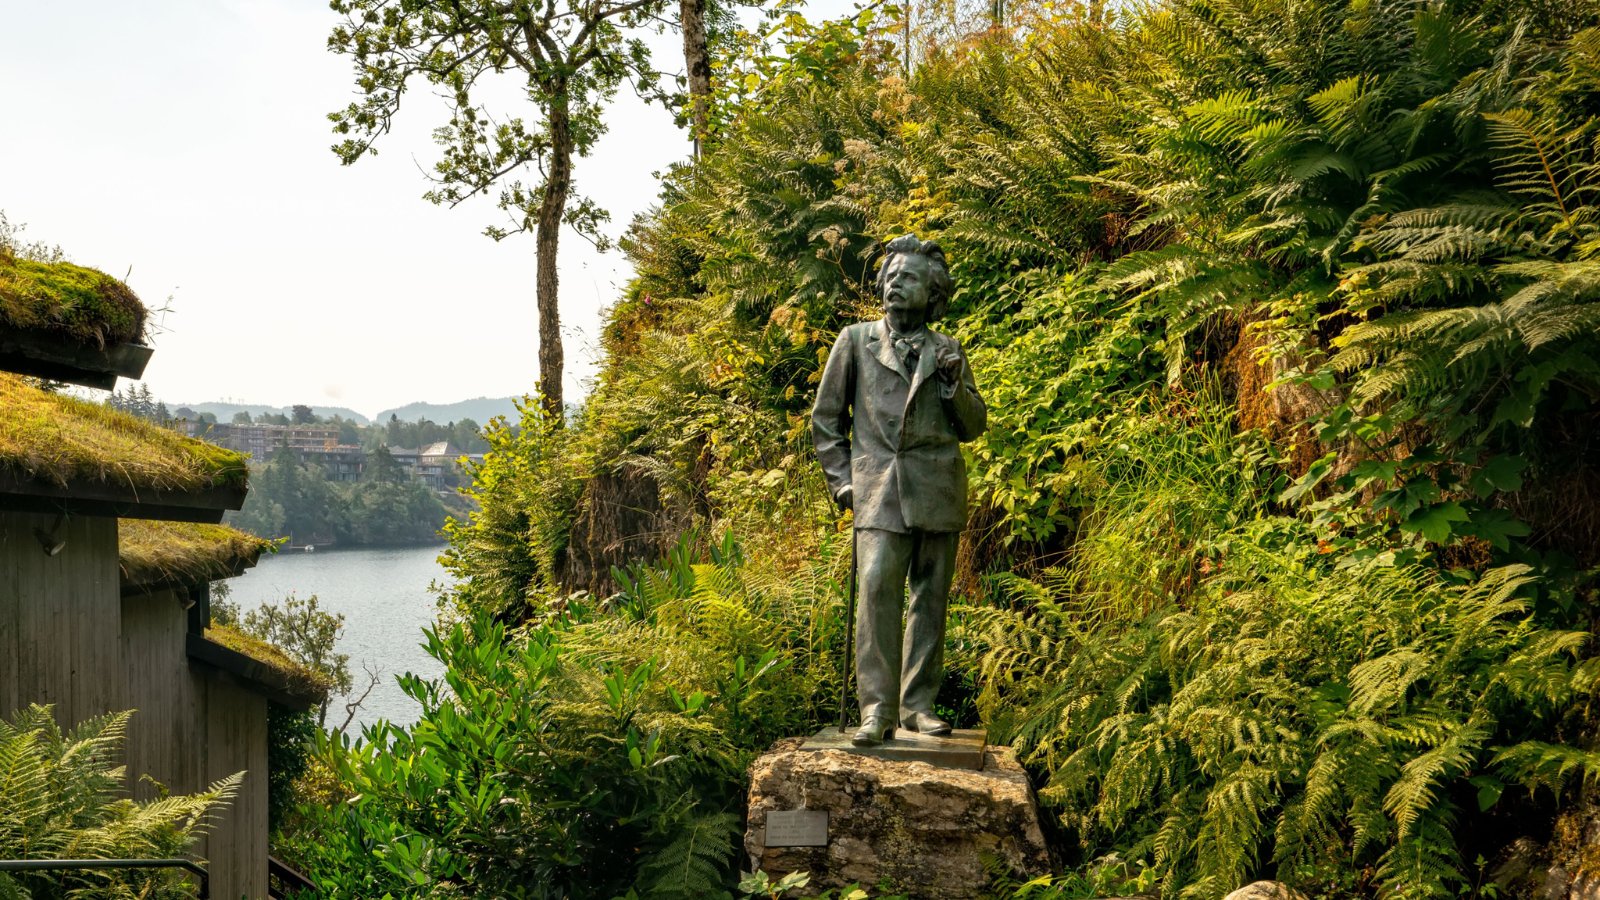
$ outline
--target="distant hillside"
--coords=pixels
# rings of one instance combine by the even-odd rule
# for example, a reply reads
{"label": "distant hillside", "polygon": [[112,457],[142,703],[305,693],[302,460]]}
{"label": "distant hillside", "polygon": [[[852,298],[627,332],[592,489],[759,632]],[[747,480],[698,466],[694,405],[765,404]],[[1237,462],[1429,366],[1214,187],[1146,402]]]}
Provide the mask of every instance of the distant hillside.
{"label": "distant hillside", "polygon": [[[170,408],[175,411],[180,408],[187,408],[199,413],[212,413],[219,422],[228,423],[238,411],[248,411],[253,417],[264,413],[292,415],[292,408],[288,406],[280,407],[258,404],[240,404],[219,402],[169,404]],[[330,418],[336,415],[363,425],[370,424],[370,420],[365,416],[349,408],[337,407],[312,406],[313,414],[325,418]]]}
{"label": "distant hillside", "polygon": [[515,401],[520,398],[509,397],[493,398],[481,397],[447,404],[438,404],[418,402],[396,408],[383,410],[374,417],[375,423],[384,423],[393,415],[404,421],[416,421],[423,419],[442,424],[469,418],[482,426],[495,416],[507,416],[514,420],[516,416]]}

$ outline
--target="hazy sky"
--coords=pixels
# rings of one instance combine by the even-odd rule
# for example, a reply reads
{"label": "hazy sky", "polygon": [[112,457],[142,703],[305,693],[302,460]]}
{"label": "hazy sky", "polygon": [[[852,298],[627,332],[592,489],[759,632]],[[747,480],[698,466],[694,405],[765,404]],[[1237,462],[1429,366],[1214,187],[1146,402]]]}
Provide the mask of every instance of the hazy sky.
{"label": "hazy sky", "polygon": [[[525,235],[495,243],[481,232],[501,215],[488,203],[450,210],[420,199],[428,185],[419,169],[435,159],[430,133],[443,107],[414,92],[376,157],[345,168],[334,158],[327,113],[353,99],[349,61],[324,49],[334,16],[320,0],[149,0],[145,2],[0,0],[0,81],[7,95],[0,118],[0,211],[29,227],[24,237],[61,245],[73,261],[125,277],[150,308],[168,306],[145,378],[156,395],[172,403],[227,399],[256,403],[344,405],[366,414],[415,400],[442,401],[530,392],[537,373],[533,240]],[[688,154],[689,144],[668,113],[623,93],[609,114],[610,131],[590,157],[576,161],[576,185],[613,214],[607,231],[614,237],[658,196],[654,173]],[[574,398],[594,369],[600,310],[616,299],[630,271],[619,251],[603,255],[569,230],[563,233],[560,264],[568,396]],[[661,69],[681,71],[676,35],[654,38]],[[845,0],[815,3],[816,14],[849,9]]]}

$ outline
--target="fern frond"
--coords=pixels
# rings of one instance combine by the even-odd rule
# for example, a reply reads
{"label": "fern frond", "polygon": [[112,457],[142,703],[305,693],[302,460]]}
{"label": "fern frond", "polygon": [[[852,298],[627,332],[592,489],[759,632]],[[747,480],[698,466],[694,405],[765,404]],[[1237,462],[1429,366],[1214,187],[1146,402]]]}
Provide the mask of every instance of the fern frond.
{"label": "fern frond", "polygon": [[676,833],[667,844],[651,852],[640,867],[640,881],[646,896],[665,898],[710,898],[731,896],[728,886],[742,836],[740,818],[730,812],[695,813],[679,824]]}

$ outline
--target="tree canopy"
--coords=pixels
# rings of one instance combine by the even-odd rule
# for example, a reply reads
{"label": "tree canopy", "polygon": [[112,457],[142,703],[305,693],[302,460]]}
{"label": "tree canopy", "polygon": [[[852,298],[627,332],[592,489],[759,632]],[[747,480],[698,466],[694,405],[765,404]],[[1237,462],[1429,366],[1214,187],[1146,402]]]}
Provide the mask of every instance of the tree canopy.
{"label": "tree canopy", "polygon": [[[564,415],[557,258],[562,225],[601,245],[606,212],[574,190],[573,157],[587,155],[605,129],[603,114],[607,103],[625,83],[645,98],[665,98],[644,41],[628,32],[662,10],[669,0],[620,0],[616,2],[504,0],[334,0],[331,7],[344,18],[327,40],[330,50],[351,57],[360,99],[330,115],[336,133],[346,136],[333,150],[346,165],[376,151],[376,142],[390,130],[407,91],[428,84],[450,105],[449,117],[433,131],[441,153],[429,172],[434,185],[424,196],[433,203],[454,207],[470,198],[493,193],[506,218],[486,229],[495,240],[527,231],[536,232],[539,386],[546,413],[557,420]],[[502,76],[513,76],[515,101],[504,102]]]}

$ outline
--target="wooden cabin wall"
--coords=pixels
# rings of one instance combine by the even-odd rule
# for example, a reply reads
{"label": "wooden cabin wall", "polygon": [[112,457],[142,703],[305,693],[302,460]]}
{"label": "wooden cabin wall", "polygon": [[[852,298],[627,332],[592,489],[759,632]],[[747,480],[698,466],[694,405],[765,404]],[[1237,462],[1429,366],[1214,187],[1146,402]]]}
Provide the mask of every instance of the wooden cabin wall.
{"label": "wooden cabin wall", "polygon": [[[147,774],[174,792],[193,793],[234,772],[248,773],[233,803],[213,820],[209,836],[194,851],[210,861],[213,897],[223,900],[266,897],[268,840],[266,735],[267,701],[221,673],[190,665],[186,648],[187,616],[181,599],[173,590],[121,598],[116,520],[98,517],[69,517],[58,526],[56,516],[0,510],[0,718],[30,703],[51,703],[63,728],[111,711],[133,709],[126,747],[131,792],[142,800],[156,795],[156,788],[138,777]],[[47,556],[35,532],[42,531],[67,539],[59,554]]]}
{"label": "wooden cabin wall", "polygon": [[[65,728],[94,715],[125,708],[119,644],[119,575],[116,520],[105,517],[69,517],[59,523],[55,515],[0,511],[0,717],[6,717],[30,703],[53,704],[56,718]],[[36,534],[39,530],[67,540],[56,556],[46,555]]]}
{"label": "wooden cabin wall", "polygon": [[159,795],[154,786],[140,780],[145,774],[178,793],[192,792],[204,784],[201,747],[206,739],[203,714],[205,697],[203,682],[191,673],[186,650],[186,614],[179,596],[172,590],[126,597],[121,600],[121,654],[127,687],[127,707],[136,710],[129,726],[125,755],[135,798],[143,800]]}
{"label": "wooden cabin wall", "polygon": [[267,854],[269,843],[267,764],[267,700],[219,675],[205,678],[207,743],[204,770],[207,784],[240,771],[248,773],[228,813],[214,823],[203,851],[210,863],[212,896],[221,900],[267,897]]}
{"label": "wooden cabin wall", "polygon": [[[232,803],[213,818],[207,838],[193,851],[208,860],[213,897],[223,900],[266,897],[268,832],[266,734],[267,700],[235,683],[229,675],[189,663],[185,644],[186,618],[182,599],[174,590],[127,596],[121,603],[122,652],[130,707],[138,709],[129,725],[127,759],[131,779],[146,774],[176,793],[193,793],[239,771],[247,774]],[[136,781],[132,786],[135,797],[145,799],[156,795],[153,785]]]}

